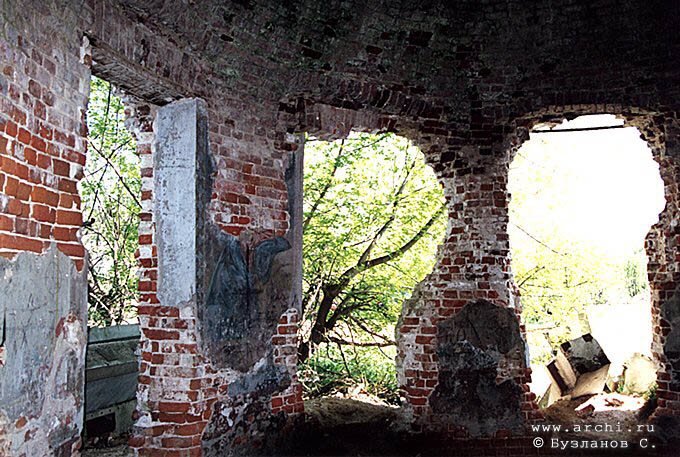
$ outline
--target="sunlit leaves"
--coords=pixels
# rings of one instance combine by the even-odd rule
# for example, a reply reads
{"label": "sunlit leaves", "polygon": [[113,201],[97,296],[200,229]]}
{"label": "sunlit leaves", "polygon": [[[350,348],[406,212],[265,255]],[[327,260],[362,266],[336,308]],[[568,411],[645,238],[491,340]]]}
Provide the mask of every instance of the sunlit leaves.
{"label": "sunlit leaves", "polygon": [[100,326],[122,323],[134,316],[134,308],[137,298],[137,284],[135,252],[137,248],[140,205],[141,181],[139,160],[136,154],[134,140],[124,125],[125,114],[123,104],[108,82],[93,77],[87,117],[89,131],[88,142],[88,154],[84,179],[79,183],[85,226],[83,233],[83,242],[89,253],[89,325]]}
{"label": "sunlit leaves", "polygon": [[[443,192],[432,171],[425,163],[422,153],[405,139],[391,134],[376,135],[364,134],[353,134],[343,141],[328,142],[308,141],[305,147],[305,219],[310,221],[304,231],[305,290],[313,291],[320,282],[329,282],[355,264],[375,235],[386,222],[393,219],[389,227],[377,241],[370,257],[376,257],[394,250],[409,240],[428,220],[443,202]],[[397,260],[363,273],[354,280],[343,297],[356,296],[352,301],[365,301],[366,307],[360,311],[371,322],[380,317],[384,323],[395,323],[402,303],[414,287],[433,267],[436,247],[442,238],[446,223],[443,216],[429,233],[402,257]],[[322,200],[318,199],[325,188]],[[310,314],[314,311],[313,305],[309,310]]]}
{"label": "sunlit leaves", "polygon": [[[377,135],[353,133],[347,139],[324,143],[310,138],[305,145],[304,234],[304,312],[303,339],[308,338],[310,327],[317,317],[324,289],[342,282],[343,274],[360,263],[397,251],[412,239],[434,217],[436,222],[411,248],[388,262],[362,271],[351,279],[334,300],[329,320],[337,316],[337,323],[328,326],[329,334],[344,341],[370,343],[390,341],[403,303],[410,295],[413,289],[433,268],[437,247],[444,235],[446,218],[438,213],[444,202],[443,191],[432,170],[425,162],[423,154],[407,140],[392,134]],[[372,356],[385,360],[379,348],[360,348],[364,357]],[[318,367],[338,366],[336,361],[318,361],[318,353],[312,363]],[[390,371],[393,372],[393,362],[389,360]]]}

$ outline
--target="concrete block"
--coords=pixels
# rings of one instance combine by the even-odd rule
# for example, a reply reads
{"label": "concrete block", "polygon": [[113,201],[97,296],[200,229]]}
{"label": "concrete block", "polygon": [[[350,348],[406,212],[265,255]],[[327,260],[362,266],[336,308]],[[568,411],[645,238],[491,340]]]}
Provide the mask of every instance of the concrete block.
{"label": "concrete block", "polygon": [[156,144],[154,159],[154,207],[159,270],[158,281],[158,298],[163,305],[176,306],[191,299],[196,292],[196,251],[197,205],[196,185],[197,179],[197,159],[200,111],[200,101],[196,99],[184,99],[160,108],[155,122]]}
{"label": "concrete block", "polygon": [[591,334],[586,334],[578,338],[564,343],[560,346],[560,350],[566,358],[576,374],[580,375],[598,370],[602,367],[610,364],[610,360],[604,352],[598,341]]}
{"label": "concrete block", "polygon": [[657,367],[653,360],[647,356],[639,353],[634,353],[624,364],[624,371],[623,375],[624,391],[628,393],[641,394],[647,393],[653,387],[656,382],[657,374]]}
{"label": "concrete block", "polygon": [[559,350],[556,356],[547,366],[547,368],[554,382],[559,388],[563,395],[570,391],[576,385],[577,375],[564,354]]}
{"label": "concrete block", "polygon": [[605,386],[610,365],[608,364],[594,371],[580,375],[574,387],[570,393],[571,397],[575,398],[587,395],[595,395],[603,392]]}
{"label": "concrete block", "polygon": [[597,394],[602,392],[606,383],[610,365],[610,361],[595,338],[588,333],[580,337],[562,344],[555,358],[547,366],[548,370],[556,385],[563,395],[569,395],[574,398],[579,396]]}
{"label": "concrete block", "polygon": [[538,404],[540,408],[544,409],[550,406],[557,401],[562,397],[562,392],[557,383],[553,381],[548,386],[545,392],[540,396],[538,400]]}

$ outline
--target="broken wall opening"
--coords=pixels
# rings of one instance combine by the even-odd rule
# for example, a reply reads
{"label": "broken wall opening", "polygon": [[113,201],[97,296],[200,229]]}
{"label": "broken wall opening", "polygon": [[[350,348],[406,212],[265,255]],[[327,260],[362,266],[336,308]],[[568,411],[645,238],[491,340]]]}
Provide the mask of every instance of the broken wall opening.
{"label": "broken wall opening", "polygon": [[[511,194],[509,229],[515,283],[521,293],[523,319],[529,344],[533,373],[531,386],[540,406],[547,407],[563,395],[580,396],[604,391],[634,394],[638,399],[608,398],[602,407],[639,408],[654,393],[657,364],[652,358],[652,299],[647,276],[647,257],[645,253],[645,237],[656,222],[665,204],[663,183],[660,178],[659,166],[637,128],[624,125],[624,121],[611,115],[581,116],[568,123],[536,125],[530,139],[516,153],[510,167],[508,188]],[[601,364],[607,366],[594,375],[596,366],[587,377],[589,386],[557,373],[561,356],[571,357],[580,348],[591,351],[581,344],[581,334],[588,342],[591,335],[598,343],[596,352],[606,355]],[[615,126],[606,130],[587,130],[602,126]],[[583,131],[565,131],[570,129],[587,129]]]}
{"label": "broken wall opening", "polygon": [[88,133],[88,155],[78,193],[83,215],[82,241],[88,252],[88,337],[85,379],[85,446],[101,442],[105,437],[114,442],[124,442],[132,427],[138,385],[140,332],[137,315],[138,306],[155,301],[155,264],[153,248],[152,191],[153,170],[151,160],[155,106],[128,94],[106,79],[93,75],[91,79],[87,113]]}
{"label": "broken wall opening", "polygon": [[[421,151],[407,139],[390,133],[370,134],[351,132],[347,137],[330,142],[309,137],[305,143],[304,236],[304,267],[299,376],[305,388],[305,397],[312,399],[337,393],[352,398],[382,404],[398,405],[400,401],[395,368],[395,327],[400,317],[403,302],[409,298],[415,286],[431,272],[446,228],[443,189]],[[334,407],[312,400],[306,409],[327,415]],[[359,408],[361,404],[349,402],[335,409]],[[374,413],[364,410],[365,419]]]}
{"label": "broken wall opening", "polygon": [[142,181],[140,160],[135,137],[124,125],[127,118],[121,92],[105,80],[92,76],[87,116],[88,124],[88,158],[85,165],[84,176],[79,185],[84,220],[82,240],[88,252],[89,304],[89,325],[94,328],[136,322],[136,309],[139,299],[136,252],[139,246],[139,228],[142,209],[141,189]]}

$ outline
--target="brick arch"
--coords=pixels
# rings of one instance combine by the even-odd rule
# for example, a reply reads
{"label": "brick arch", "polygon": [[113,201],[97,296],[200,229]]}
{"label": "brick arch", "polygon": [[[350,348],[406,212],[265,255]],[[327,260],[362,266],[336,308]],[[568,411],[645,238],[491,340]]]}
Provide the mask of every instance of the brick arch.
{"label": "brick arch", "polygon": [[[483,298],[501,306],[514,309],[519,321],[518,297],[514,290],[509,267],[509,247],[507,233],[507,167],[487,140],[501,138],[504,129],[490,131],[478,129],[476,141],[462,141],[459,133],[442,121],[424,118],[409,118],[375,109],[358,110],[300,99],[279,104],[279,125],[289,133],[305,131],[325,140],[343,138],[353,130],[374,132],[389,131],[404,135],[421,148],[444,190],[449,222],[444,242],[439,246],[434,270],[414,290],[412,297],[405,302],[396,330],[398,344],[397,367],[398,379],[404,401],[405,419],[423,431],[440,430],[466,435],[466,429],[450,422],[450,417],[439,418],[432,414],[428,400],[438,384],[437,343],[437,326],[460,311],[470,301]],[[529,371],[510,357],[501,363],[498,372],[498,380],[511,380],[525,392],[518,408],[524,422],[540,418],[532,393],[528,392]],[[490,239],[487,228],[496,226],[498,230]],[[498,428],[500,436],[508,431]]]}
{"label": "brick arch", "polygon": [[[678,46],[674,12],[659,5],[624,0],[618,9],[601,0],[585,7],[566,1],[543,1],[533,10],[517,8],[518,1],[463,2],[462,6],[435,1],[430,15],[404,2],[389,3],[389,8],[368,8],[364,2],[344,1],[340,10],[306,0],[299,8],[259,0],[247,2],[138,2],[128,1],[42,2],[19,0],[4,3],[3,65],[0,130],[7,142],[0,177],[4,191],[0,198],[0,256],[15,256],[15,252],[32,251],[37,255],[20,254],[30,266],[42,265],[44,243],[57,242],[72,261],[82,263],[82,250],[73,240],[50,234],[54,223],[74,229],[83,223],[74,198],[76,169],[85,158],[82,128],[89,55],[80,49],[83,32],[92,40],[94,61],[113,72],[123,60],[145,75],[123,87],[160,105],[180,96],[204,97],[209,111],[209,148],[219,170],[207,215],[223,232],[253,240],[289,233],[285,175],[299,143],[286,134],[302,131],[275,128],[281,96],[288,91],[304,93],[314,102],[388,117],[404,132],[407,124],[414,124],[409,137],[423,149],[446,187],[452,221],[447,242],[442,246],[440,267],[422,289],[422,306],[408,305],[403,325],[413,326],[422,341],[407,352],[419,351],[423,363],[434,363],[433,370],[422,370],[405,378],[432,384],[437,365],[429,342],[433,319],[449,317],[468,300],[452,293],[478,293],[499,304],[512,302],[502,232],[484,230],[489,223],[503,225],[498,213],[504,205],[502,174],[503,138],[515,128],[508,120],[540,107],[610,99],[636,107],[664,100],[667,112],[677,112],[677,64],[668,58]],[[151,388],[137,432],[137,454],[239,454],[241,444],[257,443],[273,409],[255,407],[261,415],[251,420],[254,403],[267,404],[269,397],[214,408],[237,390],[236,377],[212,369],[198,346],[194,327],[198,318],[191,308],[179,308],[160,303],[147,309],[160,328],[145,354]],[[50,176],[40,187],[64,196],[55,207],[57,220],[43,225],[45,214],[26,217],[26,207],[8,201],[8,179],[33,167],[27,147],[22,158],[15,147],[21,143],[34,149],[47,147],[58,166],[36,172]],[[664,267],[676,256],[676,202],[671,203],[653,241],[659,254],[655,275],[662,309],[671,309],[677,272]],[[677,121],[663,121],[668,192],[676,193]],[[661,339],[658,348],[669,365],[661,410],[678,403],[674,347]],[[206,422],[235,413],[214,429],[226,433],[223,452],[202,448]],[[80,429],[76,426],[49,443],[49,453],[76,449]],[[41,416],[46,422],[62,418],[74,425],[82,407],[75,389],[76,405],[60,416],[48,407]],[[31,420],[15,437],[47,443],[42,435],[27,432],[40,422]],[[277,339],[288,341],[292,315],[280,316]],[[667,339],[680,325],[659,315],[660,335]],[[72,297],[69,304],[82,325],[85,317],[84,300]],[[428,397],[413,389],[408,395],[414,408]],[[45,226],[36,236],[25,236],[26,224]],[[95,54],[104,48],[114,52],[113,62]],[[284,409],[295,409],[296,397],[285,397]],[[28,406],[34,398],[23,389],[21,401]],[[13,302],[24,303],[20,290],[9,297]],[[169,85],[169,98],[155,87]],[[0,444],[13,430],[0,430]],[[43,388],[48,395],[57,391],[54,385]],[[525,41],[534,44],[528,52],[521,46]],[[67,209],[61,224],[58,209]],[[75,360],[74,366],[79,372],[84,364]],[[554,14],[567,7],[572,14]],[[82,280],[74,288],[84,292]],[[54,303],[45,298],[46,310]]]}
{"label": "brick arch", "polygon": [[658,365],[657,378],[658,407],[655,413],[656,418],[665,415],[678,415],[680,411],[680,356],[677,347],[679,341],[680,321],[677,317],[680,274],[680,258],[677,254],[677,247],[680,241],[676,225],[680,212],[680,148],[677,143],[680,132],[678,119],[674,116],[657,116],[652,119],[645,119],[644,127],[639,127],[643,136],[648,142],[656,160],[659,164],[661,177],[664,183],[666,206],[659,216],[659,220],[650,230],[645,239],[645,248],[648,259],[648,277],[652,294],[652,318],[653,332],[652,353]]}
{"label": "brick arch", "polygon": [[[512,274],[507,226],[508,216],[507,172],[514,153],[528,138],[531,128],[538,122],[557,123],[563,119],[605,112],[624,118],[628,124],[636,126],[655,152],[655,158],[663,169],[667,200],[677,192],[675,160],[668,157],[665,141],[671,129],[661,106],[644,109],[622,104],[588,103],[588,99],[600,98],[598,93],[577,94],[584,104],[542,107],[522,112],[518,105],[493,119],[471,112],[467,123],[458,124],[438,118],[434,109],[423,116],[409,116],[407,112],[376,106],[365,96],[371,92],[371,86],[347,83],[331,95],[323,94],[317,98],[289,97],[279,104],[279,127],[289,132],[308,131],[321,138],[330,140],[346,136],[351,130],[396,132],[407,137],[420,147],[444,188],[448,209],[449,224],[444,242],[440,245],[434,270],[415,288],[412,298],[406,301],[397,329],[398,352],[397,371],[407,419],[416,430],[443,430],[461,437],[470,436],[468,430],[454,419],[433,413],[429,400],[439,384],[438,341],[438,324],[456,315],[472,300],[483,299],[513,309],[520,322],[521,305]],[[658,303],[672,298],[673,280],[651,253],[663,238],[666,260],[674,250],[665,240],[676,210],[674,206],[648,235],[647,247],[650,264],[650,283],[656,281],[655,309],[664,309]],[[655,357],[660,362],[659,385],[660,410],[674,408],[680,398],[673,388],[672,363],[666,354],[664,335],[673,331],[670,322],[658,311],[655,316]],[[515,360],[501,363],[498,369],[498,381],[513,380],[524,391],[519,408],[525,424],[542,419],[534,394],[527,389],[532,373]],[[499,427],[486,435],[504,436],[508,431]],[[520,115],[510,114],[519,109]]]}
{"label": "brick arch", "polygon": [[[407,138],[424,153],[426,162],[432,167],[439,182],[443,189],[448,208],[449,226],[447,235],[437,249],[436,264],[446,263],[446,244],[450,238],[451,218],[456,217],[453,209],[454,205],[455,186],[450,185],[451,179],[444,174],[440,165],[442,155],[441,151],[446,148],[446,132],[439,120],[391,114],[383,110],[372,108],[360,110],[324,103],[319,103],[302,98],[292,99],[290,97],[279,104],[279,130],[287,131],[287,137],[292,141],[295,132],[304,132],[324,141],[331,141],[346,137],[353,131],[376,133],[392,132]],[[403,338],[402,331],[413,318],[405,305],[395,330],[398,341]],[[434,271],[414,288],[413,297],[420,296],[422,290],[434,285],[438,279]],[[414,354],[400,346],[397,358],[397,370],[400,377],[404,376],[403,359]],[[407,375],[414,383],[427,382],[421,379],[416,379],[417,375]],[[412,414],[407,407],[406,420],[412,419]],[[431,338],[430,329],[425,327],[426,338]]]}
{"label": "brick arch", "polygon": [[[557,123],[564,119],[605,112],[621,117],[630,125],[637,127],[653,151],[664,181],[667,206],[646,239],[646,250],[650,260],[648,270],[653,296],[654,343],[653,351],[659,366],[659,412],[666,413],[677,410],[680,398],[678,391],[678,356],[673,342],[666,337],[678,326],[670,310],[677,299],[676,293],[679,267],[674,253],[676,243],[672,221],[678,218],[678,166],[673,151],[677,150],[677,140],[669,137],[678,133],[677,120],[660,112],[607,105],[574,105],[564,109],[540,110],[507,122],[511,132],[489,146],[482,141],[445,149],[436,168],[444,188],[449,208],[449,227],[445,242],[441,245],[438,260],[433,272],[417,287],[412,298],[406,302],[398,330],[398,375],[408,417],[416,429],[454,432],[460,436],[468,436],[468,430],[455,419],[437,416],[431,409],[432,395],[439,383],[440,368],[437,357],[439,324],[457,314],[472,300],[485,299],[501,306],[513,308],[520,321],[521,304],[512,273],[507,229],[509,196],[507,192],[507,178],[509,165],[519,147],[528,139],[531,128],[539,122]],[[514,379],[524,391],[521,409],[526,423],[542,419],[535,396],[528,388],[532,373],[520,365],[508,363],[499,365],[497,380]],[[505,434],[506,430],[498,428],[496,436]]]}

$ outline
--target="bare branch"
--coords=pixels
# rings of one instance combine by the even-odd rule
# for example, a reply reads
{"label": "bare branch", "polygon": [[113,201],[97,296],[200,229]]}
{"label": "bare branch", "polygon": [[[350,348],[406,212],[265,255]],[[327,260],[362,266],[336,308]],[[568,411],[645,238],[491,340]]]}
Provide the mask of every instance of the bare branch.
{"label": "bare branch", "polygon": [[545,266],[537,266],[530,270],[524,278],[522,278],[522,279],[517,286],[517,287],[521,289],[524,284],[530,279],[534,278],[538,273],[544,269],[545,269]]}
{"label": "bare branch", "polygon": [[514,223],[511,224],[513,225],[528,236],[533,240],[536,242],[549,250],[558,255],[564,256],[568,255],[566,253],[562,253],[554,249],[553,248],[534,236],[526,230],[518,225]]}
{"label": "bare branch", "polygon": [[340,144],[340,148],[334,161],[330,176],[326,181],[319,195],[312,205],[308,214],[304,220],[302,230],[304,232],[314,216],[319,206],[332,186],[336,173],[340,165],[340,159],[344,151],[345,139],[343,138]]}
{"label": "bare branch", "polygon": [[396,343],[395,341],[391,340],[383,335],[379,333],[375,332],[370,329],[364,324],[362,323],[360,319],[354,317],[350,317],[351,320],[362,330],[372,336],[375,337],[379,338],[387,342],[391,343],[391,345],[395,345]]}
{"label": "bare branch", "polygon": [[121,183],[139,208],[142,206],[134,192],[130,188],[128,184],[111,160],[104,154],[100,150],[95,147],[93,143],[90,142],[90,145],[92,145],[94,150],[107,162],[109,163],[112,169],[118,177]]}
{"label": "bare branch", "polygon": [[385,223],[380,228],[376,233],[370,243],[364,251],[357,262],[357,266],[366,262],[375,246],[379,240],[384,234],[395,220],[398,207],[401,198],[400,198],[406,187],[412,171],[415,166],[415,159],[407,168],[404,177],[396,191],[393,195],[392,209],[392,213]]}
{"label": "bare branch", "polygon": [[347,345],[359,347],[384,347],[393,346],[397,343],[391,342],[386,342],[382,343],[378,342],[367,342],[349,341],[339,338],[332,336],[327,336],[328,340],[337,344],[338,345]]}

